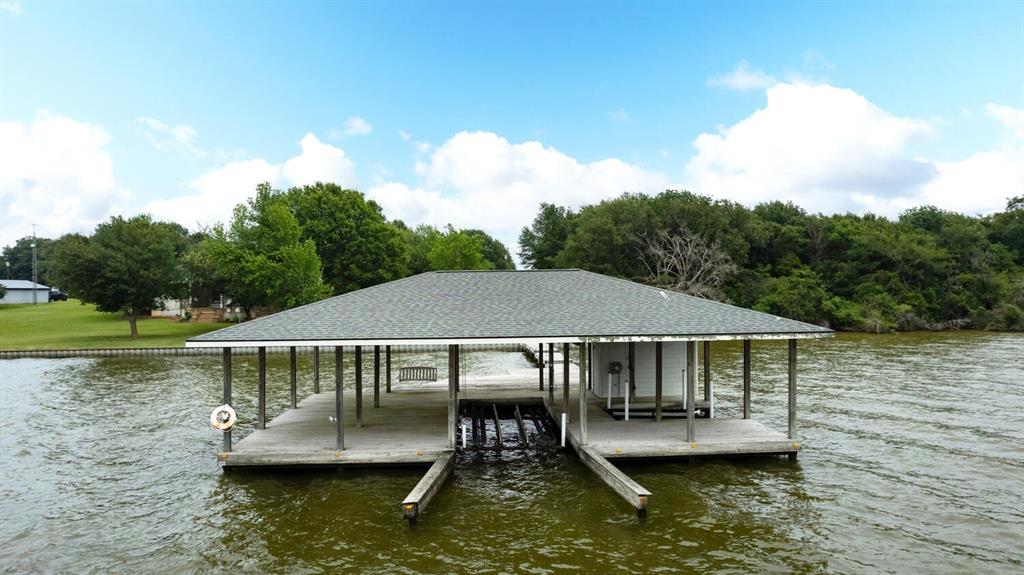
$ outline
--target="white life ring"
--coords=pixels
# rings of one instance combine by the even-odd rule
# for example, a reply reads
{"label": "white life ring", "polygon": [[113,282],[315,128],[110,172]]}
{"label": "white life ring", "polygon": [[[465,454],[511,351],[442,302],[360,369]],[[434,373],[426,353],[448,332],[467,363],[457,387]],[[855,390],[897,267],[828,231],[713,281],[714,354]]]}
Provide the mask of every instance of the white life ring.
{"label": "white life ring", "polygon": [[210,422],[213,428],[222,431],[229,431],[237,421],[236,413],[230,405],[225,404],[214,409],[210,417]]}

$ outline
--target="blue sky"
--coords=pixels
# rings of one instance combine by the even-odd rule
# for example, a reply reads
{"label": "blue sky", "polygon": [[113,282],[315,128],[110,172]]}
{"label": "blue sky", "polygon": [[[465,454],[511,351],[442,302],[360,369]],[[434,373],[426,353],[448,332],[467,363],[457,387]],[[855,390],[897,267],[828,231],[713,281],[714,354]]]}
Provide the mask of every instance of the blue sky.
{"label": "blue sky", "polygon": [[541,200],[577,206],[629,191],[651,193],[674,186],[750,204],[771,199],[793,200],[813,211],[874,211],[889,215],[921,202],[978,214],[999,209],[1014,191],[1024,189],[1024,3],[892,3],[464,4],[196,3],[134,4],[1,2],[0,9],[0,245],[26,233],[32,220],[48,235],[89,228],[112,213],[147,212],[194,227],[223,220],[261,178],[282,187],[327,178],[360,188],[406,222],[483,226],[511,244]]}

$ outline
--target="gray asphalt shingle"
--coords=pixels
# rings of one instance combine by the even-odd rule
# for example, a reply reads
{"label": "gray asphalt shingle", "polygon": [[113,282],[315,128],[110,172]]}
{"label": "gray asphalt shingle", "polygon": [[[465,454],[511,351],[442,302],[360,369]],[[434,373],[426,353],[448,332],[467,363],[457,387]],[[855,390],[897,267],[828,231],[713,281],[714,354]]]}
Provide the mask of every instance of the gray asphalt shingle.
{"label": "gray asphalt shingle", "polygon": [[603,337],[685,336],[796,334],[830,334],[826,328],[580,270],[533,270],[529,271],[429,272],[352,292],[191,338],[189,342],[440,339],[474,339],[566,337],[594,338]]}

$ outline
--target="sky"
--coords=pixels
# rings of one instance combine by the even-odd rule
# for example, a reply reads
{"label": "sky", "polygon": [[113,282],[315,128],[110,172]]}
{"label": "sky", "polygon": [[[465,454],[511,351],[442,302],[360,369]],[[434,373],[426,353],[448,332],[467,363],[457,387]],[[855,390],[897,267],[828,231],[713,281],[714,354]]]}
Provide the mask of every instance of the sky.
{"label": "sky", "polygon": [[577,208],[628,192],[655,194],[665,189],[683,189],[748,205],[774,200],[791,201],[814,213],[871,212],[894,218],[907,208],[927,204],[975,215],[1002,210],[1009,197],[1024,194],[1024,2],[799,3],[344,3],[312,2],[67,3],[0,0],[0,246],[33,232],[46,237],[89,231],[112,215],[146,213],[196,229],[222,222],[265,180],[279,189],[326,180],[359,189],[380,204],[388,217],[408,223],[483,228],[517,251],[516,239],[544,201]]}

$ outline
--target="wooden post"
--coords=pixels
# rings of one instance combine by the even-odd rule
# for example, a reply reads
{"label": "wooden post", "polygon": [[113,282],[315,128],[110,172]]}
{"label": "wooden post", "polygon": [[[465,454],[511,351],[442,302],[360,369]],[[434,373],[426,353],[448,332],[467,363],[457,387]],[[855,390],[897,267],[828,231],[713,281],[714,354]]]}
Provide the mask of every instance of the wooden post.
{"label": "wooden post", "polygon": [[345,449],[344,424],[344,405],[343,382],[343,346],[336,346],[334,350],[335,360],[335,412],[336,434],[336,449],[340,451]]}
{"label": "wooden post", "polygon": [[661,341],[655,343],[655,421],[659,423],[662,419],[663,385],[663,346]]}
{"label": "wooden post", "polygon": [[544,348],[544,344],[540,342],[539,347],[538,367],[539,377],[539,390],[542,391],[544,390]]}
{"label": "wooden post", "polygon": [[797,339],[788,339],[788,346],[788,438],[795,440],[797,435],[797,429],[796,414],[797,406],[796,389]]}
{"label": "wooden post", "polygon": [[293,409],[297,407],[297,377],[296,354],[296,346],[290,346],[290,388],[291,406]]}
{"label": "wooden post", "polygon": [[554,390],[554,344],[548,344],[548,390],[549,404],[553,404],[554,398],[553,392]]}
{"label": "wooden post", "polygon": [[579,395],[579,415],[580,445],[587,445],[588,441],[587,414],[588,404],[586,376],[588,371],[589,363],[587,360],[588,344],[584,343],[580,345],[580,355],[581,359],[580,364]]}
{"label": "wooden post", "polygon": [[379,408],[380,404],[380,346],[375,344],[373,353],[374,369],[373,375],[374,379],[373,383],[374,387],[373,392],[374,408]]}
{"label": "wooden post", "polygon": [[564,343],[562,352],[563,354],[563,412],[567,414],[569,410],[570,388],[569,390],[570,367],[570,354],[571,348],[569,343]]}
{"label": "wooden post", "polygon": [[751,340],[743,340],[743,419],[751,419]]}
{"label": "wooden post", "polygon": [[704,391],[704,400],[710,402],[712,398],[712,386],[710,372],[710,341],[704,341],[702,348],[703,369]]}
{"label": "wooden post", "polygon": [[356,409],[357,427],[361,428],[363,425],[363,412],[362,389],[362,346],[355,346],[355,395]]}
{"label": "wooden post", "polygon": [[385,348],[385,354],[386,388],[386,393],[391,393],[391,346],[387,345]]}
{"label": "wooden post", "polygon": [[695,360],[696,350],[696,343],[689,340],[686,344],[686,389],[687,435],[687,442],[692,444],[695,440],[695,424],[694,417],[696,378]]}
{"label": "wooden post", "polygon": [[266,347],[258,347],[258,414],[257,429],[265,429],[266,419]]}
{"label": "wooden post", "polygon": [[[231,348],[222,348],[223,376],[223,400],[224,404],[231,405],[232,399],[232,353]],[[223,432],[223,452],[229,452],[232,450],[232,431],[229,429]]]}
{"label": "wooden post", "polygon": [[320,394],[320,349],[318,345],[313,348],[313,372],[314,394]]}
{"label": "wooden post", "polygon": [[449,449],[455,449],[456,435],[455,431],[457,420],[457,404],[456,385],[459,357],[459,345],[448,345],[448,386],[449,390],[448,413],[448,443]]}
{"label": "wooden post", "polygon": [[629,383],[628,394],[631,399],[635,400],[635,391],[636,387],[635,382],[635,342],[628,342],[628,367]]}
{"label": "wooden post", "polygon": [[593,343],[587,343],[587,357],[588,373],[587,390],[593,390],[594,381],[593,372],[594,374],[593,355]]}

